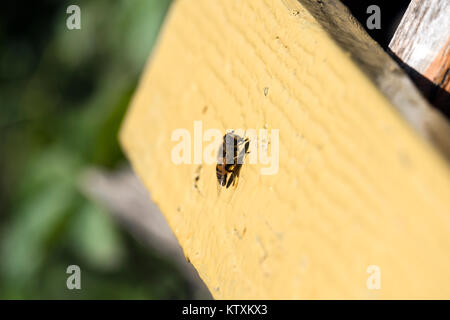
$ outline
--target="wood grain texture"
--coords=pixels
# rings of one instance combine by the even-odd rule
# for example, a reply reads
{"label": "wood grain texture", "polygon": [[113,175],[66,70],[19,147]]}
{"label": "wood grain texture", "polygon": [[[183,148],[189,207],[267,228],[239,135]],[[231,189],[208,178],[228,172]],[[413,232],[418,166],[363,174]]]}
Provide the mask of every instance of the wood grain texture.
{"label": "wood grain texture", "polygon": [[[440,87],[444,89],[450,94],[450,35],[449,38],[430,65],[428,67],[424,74],[427,78]],[[450,11],[449,16],[450,18]]]}
{"label": "wood grain texture", "polygon": [[[370,37],[341,2],[334,0],[318,2],[314,0],[283,0],[284,4],[293,11],[299,1],[330,35],[346,54],[350,55],[353,62],[358,66],[386,97],[418,134],[433,144],[450,161],[450,126],[447,120],[441,113],[426,102],[423,96],[424,92],[419,92],[409,77],[395,61],[374,41]],[[446,96],[441,96],[431,100],[440,104],[445,109]],[[433,95],[431,90],[426,97]]]}
{"label": "wood grain texture", "polygon": [[389,46],[391,50],[395,53],[407,64],[436,84],[445,89],[450,83],[450,77],[443,77],[449,68],[450,58],[450,1],[422,0],[412,0],[401,21],[397,30],[393,37]]}
{"label": "wood grain texture", "polygon": [[[324,3],[266,0],[239,1],[179,0],[172,7],[157,47],[145,71],[121,130],[121,142],[135,170],[168,220],[187,257],[196,268],[215,298],[288,298],[450,298],[450,169],[444,158],[418,135],[352,54],[343,48],[311,11],[310,5],[320,6]],[[202,120],[203,129],[261,128],[280,129],[280,168],[278,174],[266,176],[260,175],[261,164],[243,166],[238,188],[218,193],[214,165],[175,165],[171,160],[171,133],[178,128],[192,129],[194,120]],[[378,265],[381,269],[381,290],[369,290],[366,286],[368,265]]]}

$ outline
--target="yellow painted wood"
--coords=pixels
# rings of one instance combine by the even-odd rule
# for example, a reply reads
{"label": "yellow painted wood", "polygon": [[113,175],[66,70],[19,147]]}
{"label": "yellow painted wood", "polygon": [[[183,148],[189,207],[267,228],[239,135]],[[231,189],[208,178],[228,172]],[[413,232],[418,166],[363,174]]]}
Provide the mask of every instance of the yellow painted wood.
{"label": "yellow painted wood", "polygon": [[[450,298],[450,171],[447,161],[416,134],[369,79],[299,2],[291,1],[296,9],[286,6],[286,1],[266,0],[194,0],[179,0],[172,7],[158,45],[145,71],[121,130],[121,142],[134,168],[165,215],[184,251],[216,298],[289,298]],[[203,129],[261,128],[280,129],[280,169],[276,175],[262,176],[259,169],[265,165],[244,164],[238,189],[218,192],[214,165],[175,165],[171,160],[171,150],[177,142],[171,141],[171,133],[178,128],[185,128],[192,132],[194,120],[202,121]],[[366,285],[369,264],[381,267],[381,290],[369,290]]]}

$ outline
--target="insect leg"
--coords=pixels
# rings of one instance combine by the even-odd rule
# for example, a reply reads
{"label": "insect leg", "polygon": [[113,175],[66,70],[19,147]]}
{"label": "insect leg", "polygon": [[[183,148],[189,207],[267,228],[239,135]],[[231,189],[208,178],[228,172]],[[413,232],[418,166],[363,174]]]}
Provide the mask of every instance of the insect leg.
{"label": "insect leg", "polygon": [[229,179],[228,180],[227,185],[226,183],[226,188],[229,188],[231,184],[232,184],[235,179],[235,174],[236,173],[232,172]]}

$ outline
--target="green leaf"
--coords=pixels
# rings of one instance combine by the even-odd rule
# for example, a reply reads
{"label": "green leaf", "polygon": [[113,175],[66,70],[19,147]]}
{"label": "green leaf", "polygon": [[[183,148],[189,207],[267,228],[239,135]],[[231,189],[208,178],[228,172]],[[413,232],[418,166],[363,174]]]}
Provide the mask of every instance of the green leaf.
{"label": "green leaf", "polygon": [[115,269],[121,265],[125,256],[125,252],[120,234],[110,217],[104,210],[95,204],[86,201],[74,218],[70,226],[70,247],[74,250],[75,254],[91,267],[101,269],[106,271]]}

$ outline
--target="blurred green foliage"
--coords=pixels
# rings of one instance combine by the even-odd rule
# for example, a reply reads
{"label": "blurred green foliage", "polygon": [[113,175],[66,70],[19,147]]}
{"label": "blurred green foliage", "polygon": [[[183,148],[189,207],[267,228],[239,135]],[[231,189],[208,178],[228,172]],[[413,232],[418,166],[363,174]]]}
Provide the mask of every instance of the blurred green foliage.
{"label": "blurred green foliage", "polygon": [[[52,1],[30,2],[20,8],[18,3],[5,4],[0,14],[0,288],[0,298],[13,299],[91,298],[152,299],[189,298],[191,294],[186,281],[177,272],[172,264],[148,249],[143,247],[117,225],[105,210],[83,196],[79,191],[78,182],[80,174],[84,168],[94,165],[112,170],[125,161],[117,140],[118,129],[141,72],[157,36],[161,24],[171,0],[155,0],[87,1]],[[72,264],[80,265],[82,272],[82,290],[67,290],[66,285],[66,268]],[[66,9],[69,4],[78,4],[81,9],[81,30],[67,30],[66,25]]]}

